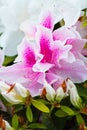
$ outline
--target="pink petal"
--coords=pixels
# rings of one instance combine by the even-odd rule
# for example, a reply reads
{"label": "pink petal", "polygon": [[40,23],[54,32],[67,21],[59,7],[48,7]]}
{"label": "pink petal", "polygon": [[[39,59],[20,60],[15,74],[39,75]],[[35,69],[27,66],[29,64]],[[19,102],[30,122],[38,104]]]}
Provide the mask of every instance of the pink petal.
{"label": "pink petal", "polygon": [[32,82],[27,81],[29,82],[26,82],[26,85],[24,82],[24,86],[30,91],[31,96],[36,96],[40,95],[40,91],[43,87],[45,76],[45,74],[43,73],[36,73],[32,72],[28,74],[29,78],[28,76],[28,80],[30,77],[31,81]]}
{"label": "pink petal", "polygon": [[65,27],[62,27],[58,29],[53,32],[53,39],[56,40],[66,41],[67,39],[76,38],[76,34],[74,33],[72,33],[74,32],[69,29]]}
{"label": "pink petal", "polygon": [[81,53],[85,56],[87,56],[87,48],[83,48],[85,49],[82,49]]}
{"label": "pink petal", "polygon": [[15,64],[11,66],[5,67],[1,67],[0,70],[0,80],[1,80],[5,81],[9,83],[18,82],[24,82],[28,79],[25,79],[25,77],[29,72],[29,68],[26,67],[26,69],[24,65],[19,63],[20,64]]}
{"label": "pink petal", "polygon": [[36,72],[46,72],[47,71],[55,65],[51,64],[50,64],[46,62],[47,63],[37,62],[33,67],[33,71]]}
{"label": "pink petal", "polygon": [[75,25],[76,29],[80,34],[82,38],[87,39],[87,26],[83,27],[85,26],[82,26],[82,22],[78,21]]}
{"label": "pink petal", "polygon": [[29,90],[31,95],[34,96],[38,94],[39,94],[39,88],[40,90],[42,86],[43,88],[43,83],[45,76],[44,78],[44,73],[34,72],[30,69],[32,68],[27,67],[22,64],[16,63],[18,64],[11,65],[13,66],[5,67],[0,68],[0,80],[2,80],[10,84],[13,84],[17,82],[21,83],[25,87]]}
{"label": "pink petal", "polygon": [[33,83],[29,88],[30,93],[32,97],[37,96],[41,95],[40,94],[40,90],[43,88],[43,85],[37,82],[35,84]]}
{"label": "pink petal", "polygon": [[35,59],[35,55],[33,47],[31,46],[31,42],[30,44],[24,39],[22,43],[18,46],[18,56],[16,60],[16,62],[22,61],[24,64],[30,66],[30,67],[34,65],[32,64],[35,64],[36,60]]}
{"label": "pink petal", "polygon": [[[72,47],[71,45],[63,45],[61,41],[58,40],[54,41],[53,50],[52,57],[52,61],[51,59],[52,63],[58,64],[58,62],[62,60],[67,60],[69,57],[74,58],[72,57],[74,56],[71,57],[70,52],[70,51]],[[71,63],[72,60],[73,59],[69,60]]]}
{"label": "pink petal", "polygon": [[41,17],[41,18],[40,22],[41,20],[40,24],[45,27],[50,29],[53,30],[54,24],[54,19],[51,12],[47,11],[49,12],[45,12],[42,16],[44,17]]}
{"label": "pink petal", "polygon": [[52,53],[51,46],[53,41],[52,40],[52,34],[51,30],[48,29],[40,26],[37,30],[36,37],[37,35],[37,43],[39,43],[40,51],[40,52],[43,56],[42,62],[44,62],[42,63],[46,62],[50,63],[52,57]]}
{"label": "pink petal", "polygon": [[70,51],[77,52],[78,49],[78,52],[81,52],[85,45],[86,41],[85,39],[70,39],[68,40],[67,40],[66,44],[68,45],[72,45],[72,50]]}
{"label": "pink petal", "polygon": [[63,77],[64,79],[69,78],[75,83],[80,83],[85,81],[86,79],[87,81],[87,69],[83,61],[79,60],[75,61],[77,62],[70,63],[61,61],[61,67],[57,67],[52,69],[52,73],[53,72],[59,76]]}
{"label": "pink petal", "polygon": [[27,47],[24,51],[23,57],[24,55],[24,60],[25,64],[30,65],[28,66],[33,66],[35,63],[36,62],[34,53],[32,49],[28,47],[28,49]]}
{"label": "pink petal", "polygon": [[60,84],[62,80],[61,81],[62,78],[60,76],[56,75],[53,73],[49,71],[46,75],[46,80],[47,80],[49,84],[53,84],[58,81],[58,84]]}
{"label": "pink petal", "polygon": [[[87,57],[83,56],[82,54],[78,53],[78,59],[82,60],[84,63],[87,68]],[[87,54],[87,53],[86,52],[86,54]]]}

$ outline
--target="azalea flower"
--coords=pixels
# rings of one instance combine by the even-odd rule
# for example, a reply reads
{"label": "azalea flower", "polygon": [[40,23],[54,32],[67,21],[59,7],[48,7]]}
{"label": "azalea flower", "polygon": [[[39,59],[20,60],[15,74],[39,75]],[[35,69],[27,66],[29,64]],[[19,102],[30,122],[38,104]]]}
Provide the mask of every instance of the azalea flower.
{"label": "azalea flower", "polygon": [[28,95],[29,97],[29,93],[28,90],[24,88],[21,84],[17,83],[13,85],[9,85],[4,82],[0,81],[0,92],[3,97],[10,103],[12,104],[16,104],[24,102],[24,97],[25,99]]}
{"label": "azalea flower", "polygon": [[[86,39],[82,39],[80,35],[75,29],[75,28],[72,29],[71,27],[70,29],[63,27],[62,27],[59,29],[54,31],[54,36],[55,34],[54,39],[56,40],[60,40],[65,41],[65,45],[71,45],[72,47],[72,48],[69,52],[70,55],[68,56],[72,56],[72,58],[68,57],[68,58],[70,58],[65,61],[61,60],[61,66],[56,67],[56,68],[54,67],[52,71],[53,72],[58,75],[59,75],[65,79],[68,77],[75,83],[78,82],[83,82],[85,78],[86,81],[85,73],[86,75],[87,60],[83,55],[82,51],[85,45],[85,44],[87,41]],[[81,68],[85,68],[82,70],[81,70]],[[80,71],[77,70],[79,69]],[[80,72],[83,71],[84,71],[84,72]],[[79,68],[80,66],[80,70]],[[83,73],[83,75],[81,74]],[[69,39],[66,39],[67,38]],[[70,62],[72,63],[69,63]]]}
{"label": "azalea flower", "polygon": [[[29,89],[31,96],[35,96],[40,94],[40,91],[43,87],[45,79],[46,80],[56,88],[56,85],[60,84],[64,79],[69,78],[75,83],[76,82],[82,82],[86,80],[87,78],[87,65],[85,57],[82,55],[81,51],[85,45],[86,40],[81,38],[78,32],[74,29],[66,28],[65,26],[53,31],[54,24],[52,15],[49,11],[41,21],[39,25],[35,26],[35,31],[33,37],[33,41],[30,41],[29,38],[25,36],[25,37],[22,42],[18,47],[18,56],[15,60],[15,64],[11,66],[6,67],[2,67],[0,70],[0,79],[5,81],[9,83],[13,83],[17,82],[21,83],[26,87]],[[27,36],[32,32],[31,30],[28,34],[26,28],[23,28],[25,32],[25,35],[27,32]]]}
{"label": "azalea flower", "polygon": [[[1,27],[4,26],[4,31],[1,37],[0,38],[0,46],[3,47],[4,51],[4,54],[9,56],[13,56],[13,55],[17,54],[17,46],[21,41],[24,35],[22,31],[20,29],[21,24],[27,20],[31,23],[34,24],[39,23],[40,16],[43,16],[40,14],[44,14],[44,12],[51,11],[55,17],[55,23],[59,22],[62,19],[64,19],[65,23],[65,25],[69,27],[75,24],[80,15],[81,10],[87,7],[87,0],[84,0],[79,2],[79,0],[73,1],[64,0],[60,1],[56,0],[47,0],[49,1],[43,0],[38,1],[38,4],[36,0],[29,1],[27,0],[11,0],[9,3],[9,0],[4,0],[6,1],[1,1],[2,3],[2,7],[1,5],[0,11]],[[10,43],[10,47],[9,45]]]}
{"label": "azalea flower", "polygon": [[[82,39],[80,35],[76,30],[75,28],[69,28],[69,29],[65,27],[62,27],[58,29],[53,32],[53,38],[55,41],[55,43],[59,41],[62,41],[62,43],[58,43],[59,47],[60,45],[62,49],[64,47],[61,45],[71,45],[72,47],[72,49],[70,49],[69,53],[64,54],[61,56],[56,58],[60,59],[58,58],[60,58],[61,65],[62,63],[63,65],[57,66],[51,69],[53,71],[49,71],[52,73],[52,72],[56,74],[61,76],[61,77],[63,76],[65,80],[68,76],[74,81],[72,82],[81,82],[85,79],[84,78],[86,79],[85,75],[86,73],[86,67],[87,63],[86,63],[87,59],[83,56],[82,51],[84,47],[87,40],[86,39]],[[52,31],[53,27],[53,19],[52,14],[48,13],[48,17],[43,18],[43,19],[41,23],[43,25],[47,28],[51,29]],[[26,26],[29,24],[26,24],[22,26],[22,29],[30,40],[30,38],[31,35],[29,34],[33,31],[28,27],[30,26]],[[82,72],[78,72],[78,70],[77,72],[79,65],[80,67],[85,69],[81,70],[81,71],[85,71],[84,72],[82,76]],[[76,77],[74,76],[74,72],[76,73],[76,72],[80,74],[76,74],[78,76]],[[36,30],[35,28],[34,32],[34,34]],[[64,67],[64,66],[65,63],[66,64],[65,66],[67,67]],[[68,68],[70,68],[69,72],[68,69]],[[36,34],[32,35],[35,36],[35,35]],[[21,57],[18,58],[21,59]],[[61,59],[62,57],[63,59],[63,60]],[[85,66],[83,67],[80,66]],[[85,62],[86,64],[84,64]],[[57,72],[58,70],[58,74]]]}

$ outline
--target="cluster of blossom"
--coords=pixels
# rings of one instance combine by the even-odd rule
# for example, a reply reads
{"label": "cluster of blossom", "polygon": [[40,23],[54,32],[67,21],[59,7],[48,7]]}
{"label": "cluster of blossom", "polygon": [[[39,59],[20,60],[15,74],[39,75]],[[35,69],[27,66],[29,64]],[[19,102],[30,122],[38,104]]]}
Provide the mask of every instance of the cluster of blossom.
{"label": "cluster of blossom", "polygon": [[[53,87],[46,82],[44,84],[43,91],[41,92],[41,96],[44,96],[42,95],[44,90],[46,91],[46,95],[45,95],[49,102],[50,101],[52,103],[56,102],[59,103],[62,99],[68,95],[70,95],[70,100],[72,104],[73,105],[77,108],[81,108],[82,103],[81,99],[78,94],[76,87],[71,80],[67,79],[62,85],[58,87],[56,91],[55,90]],[[4,81],[0,81],[0,93],[7,101],[13,105],[23,103],[25,103],[27,98],[30,94],[28,90],[21,85],[22,84],[17,83],[12,86],[13,85],[7,85],[9,84],[2,82]],[[2,128],[2,130],[14,130],[14,128],[10,126],[8,122],[7,121],[3,119],[2,115],[0,118],[0,128]],[[3,111],[7,111],[7,110],[3,105],[1,101],[0,102],[0,106],[2,107]],[[66,87],[66,91],[64,93],[64,89],[63,85],[64,86]]]}
{"label": "cluster of blossom", "polygon": [[[75,0],[70,1],[66,0],[57,1],[59,0],[49,0],[45,2],[45,0],[41,0],[37,2],[36,0],[28,1],[30,0],[10,0],[12,1],[6,0],[7,1],[1,0],[0,14],[1,28],[0,46],[3,47],[3,55],[1,50],[0,55],[1,55],[0,62],[1,67],[0,70],[0,92],[7,101],[14,104],[22,102],[27,95],[29,94],[26,89],[27,88],[32,96],[42,95],[44,90],[46,91],[46,98],[50,101],[56,100],[59,102],[68,94],[70,94],[70,98],[73,105],[79,107],[81,100],[79,96],[75,86],[73,83],[79,83],[84,82],[87,78],[87,58],[84,56],[87,55],[87,49],[83,50],[87,41],[86,37],[86,33],[87,27],[83,29],[81,27],[81,21],[78,20],[84,13],[83,9],[87,8],[87,0],[81,0],[83,1]],[[19,54],[15,60],[13,65],[5,67],[2,64],[4,59],[4,55],[12,56],[16,54]],[[63,19],[65,23],[61,28],[54,29],[56,23],[61,21]],[[64,90],[62,85],[65,81],[66,91]],[[10,86],[7,84],[11,84]],[[24,86],[25,88],[21,88]]]}
{"label": "cluster of blossom", "polygon": [[[85,15],[85,18],[87,18],[87,0],[81,0],[83,1],[75,0],[37,0],[31,0],[33,1],[25,0],[0,0],[0,34],[1,32],[0,41],[0,46],[4,50],[0,50],[0,93],[9,103],[13,104],[17,104],[24,103],[27,97],[30,95],[33,97],[36,96],[45,96],[48,101],[52,102],[56,102],[60,103],[62,99],[69,95],[71,103],[76,107],[79,108],[81,107],[81,99],[78,94],[76,87],[73,83],[79,83],[84,82],[87,78],[87,58],[85,57],[87,54],[87,50],[85,47],[87,40],[87,27],[82,27],[82,23]],[[13,56],[19,54],[15,60],[13,65],[5,67],[3,64],[5,55],[9,56]],[[13,129],[8,123],[8,122],[4,120],[0,117],[1,128],[9,130]],[[55,28],[55,24],[59,22],[61,24],[63,20],[64,25],[56,29]],[[2,106],[4,111],[6,109],[0,101],[0,106]]]}

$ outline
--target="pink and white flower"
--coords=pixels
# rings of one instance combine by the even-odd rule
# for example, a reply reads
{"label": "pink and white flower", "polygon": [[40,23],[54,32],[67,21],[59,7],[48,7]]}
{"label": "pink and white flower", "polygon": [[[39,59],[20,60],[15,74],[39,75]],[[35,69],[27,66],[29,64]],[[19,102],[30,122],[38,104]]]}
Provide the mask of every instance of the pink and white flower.
{"label": "pink and white flower", "polygon": [[[34,35],[31,36],[33,36],[33,40],[31,41],[27,38],[25,37],[22,42],[18,47],[18,56],[14,62],[18,62],[13,65],[8,67],[2,67],[0,70],[0,79],[6,81],[10,83],[18,82],[24,84],[29,90],[31,95],[34,96],[39,94],[41,88],[42,90],[44,83],[45,79],[46,80],[55,87],[63,81],[64,79],[69,78],[74,82],[76,82],[76,83],[85,81],[87,78],[87,63],[85,58],[82,54],[82,50],[85,45],[86,40],[81,38],[78,32],[74,29],[70,28],[62,27],[54,31],[53,30],[54,25],[53,24],[53,19],[52,15],[49,11],[47,15],[47,16],[44,17],[40,23],[40,24],[35,27]],[[26,35],[30,34],[30,29],[29,32],[24,27],[23,29]]]}

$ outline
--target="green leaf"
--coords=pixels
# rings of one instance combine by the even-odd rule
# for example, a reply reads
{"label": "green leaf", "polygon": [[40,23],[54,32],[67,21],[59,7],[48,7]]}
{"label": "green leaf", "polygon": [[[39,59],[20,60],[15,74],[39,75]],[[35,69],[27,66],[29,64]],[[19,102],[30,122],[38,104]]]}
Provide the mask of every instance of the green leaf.
{"label": "green leaf", "polygon": [[24,109],[22,105],[19,104],[15,106],[14,113],[16,113]]}
{"label": "green leaf", "polygon": [[39,101],[35,100],[32,99],[32,103],[34,107],[35,107],[41,111],[44,112],[49,113],[49,108],[43,103]]}
{"label": "green leaf", "polygon": [[32,129],[46,129],[46,126],[42,124],[38,123],[32,123],[34,124],[30,124],[28,127]]}
{"label": "green leaf", "polygon": [[83,124],[84,124],[84,120],[82,116],[80,115],[82,114],[78,114],[77,113],[76,118],[78,125]]}
{"label": "green leaf", "polygon": [[16,130],[18,129],[19,121],[18,120],[18,116],[15,114],[12,119],[12,127]]}
{"label": "green leaf", "polygon": [[43,99],[37,99],[37,101],[39,101],[45,104],[51,104],[49,102]]}
{"label": "green leaf", "polygon": [[29,122],[32,122],[33,120],[33,114],[31,109],[29,105],[26,110],[26,116]]}
{"label": "green leaf", "polygon": [[23,128],[19,128],[18,130],[25,130]]}
{"label": "green leaf", "polygon": [[62,118],[62,117],[66,117],[68,114],[65,112],[61,110],[57,110],[55,114],[56,116]]}
{"label": "green leaf", "polygon": [[10,56],[12,57],[8,56],[5,56],[4,62],[3,65],[6,66],[12,64],[16,57],[17,56]]}
{"label": "green leaf", "polygon": [[70,108],[66,106],[61,106],[61,110],[65,112],[66,113],[71,116],[75,115],[74,111]]}
{"label": "green leaf", "polygon": [[83,27],[87,26],[87,19],[83,21],[82,25]]}
{"label": "green leaf", "polygon": [[[51,115],[48,113],[42,113],[41,117],[42,116],[41,120],[42,118],[41,122],[42,120],[42,123],[48,128],[45,130],[65,130],[62,128],[64,128],[66,120],[66,118],[59,118],[55,116],[53,112],[52,114],[54,115],[49,116]],[[55,110],[54,109],[54,111],[55,111]]]}
{"label": "green leaf", "polygon": [[81,85],[80,87],[77,87],[79,95],[87,99],[87,88],[85,88]]}

